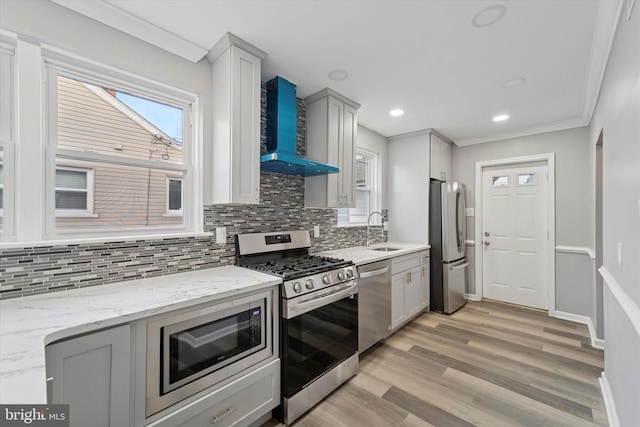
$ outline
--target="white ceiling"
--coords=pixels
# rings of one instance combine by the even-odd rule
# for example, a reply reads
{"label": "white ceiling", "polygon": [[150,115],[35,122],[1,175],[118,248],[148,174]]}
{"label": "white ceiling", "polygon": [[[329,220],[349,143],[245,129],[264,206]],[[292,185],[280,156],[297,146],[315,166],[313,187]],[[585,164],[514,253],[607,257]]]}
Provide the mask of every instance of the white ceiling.
{"label": "white ceiling", "polygon": [[[299,97],[304,97],[324,88],[329,87],[360,103],[359,123],[383,135],[391,136],[433,127],[460,145],[586,125],[591,118],[617,18],[618,2],[609,0],[386,0],[161,0],[52,0],[58,3],[195,62],[201,59],[227,31],[232,33],[266,52],[262,78],[266,80],[279,75],[297,84]],[[483,9],[496,4],[506,6],[506,15],[495,24],[479,28],[472,25],[473,17]],[[332,81],[327,74],[336,69],[348,71],[349,77],[342,81]],[[525,78],[527,83],[513,88],[503,88],[503,81],[519,77]],[[495,123],[490,119],[501,112],[511,116],[506,122]],[[390,117],[389,110],[401,107],[406,113],[400,117]]]}

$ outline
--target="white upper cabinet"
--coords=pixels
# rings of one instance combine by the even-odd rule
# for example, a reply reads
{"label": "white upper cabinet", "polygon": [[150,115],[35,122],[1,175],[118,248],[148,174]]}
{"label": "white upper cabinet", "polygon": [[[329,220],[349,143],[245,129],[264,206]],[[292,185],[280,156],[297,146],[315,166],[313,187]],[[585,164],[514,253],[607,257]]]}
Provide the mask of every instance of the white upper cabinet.
{"label": "white upper cabinet", "polygon": [[228,32],[211,50],[207,57],[212,64],[213,120],[213,141],[204,141],[204,204],[258,204],[260,197],[260,123],[261,89],[261,61],[267,54]]}
{"label": "white upper cabinet", "polygon": [[435,133],[430,133],[430,154],[431,166],[430,177],[442,181],[451,180],[452,148],[450,143],[446,141]]}
{"label": "white upper cabinet", "polygon": [[340,172],[326,175],[311,176],[305,178],[305,207],[355,207],[355,156],[357,133],[357,111],[359,104],[328,88],[305,99],[306,106],[307,140],[307,157],[339,167]]}

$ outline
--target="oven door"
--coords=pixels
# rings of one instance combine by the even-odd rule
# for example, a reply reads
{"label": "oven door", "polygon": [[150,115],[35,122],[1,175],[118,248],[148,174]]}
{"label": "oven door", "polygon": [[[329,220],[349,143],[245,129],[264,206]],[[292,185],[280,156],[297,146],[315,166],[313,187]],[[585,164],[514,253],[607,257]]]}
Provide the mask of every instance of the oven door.
{"label": "oven door", "polygon": [[358,285],[356,280],[305,296],[283,301],[282,338],[283,377],[282,392],[286,399],[294,395],[323,374],[353,355],[357,353],[358,341],[358,306],[357,299]]}

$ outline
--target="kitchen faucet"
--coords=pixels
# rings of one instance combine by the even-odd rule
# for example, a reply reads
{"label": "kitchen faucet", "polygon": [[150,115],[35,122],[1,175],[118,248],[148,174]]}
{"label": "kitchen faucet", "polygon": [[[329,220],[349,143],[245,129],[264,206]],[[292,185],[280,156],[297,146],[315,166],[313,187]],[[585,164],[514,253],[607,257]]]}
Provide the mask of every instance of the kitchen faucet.
{"label": "kitchen faucet", "polygon": [[[366,237],[366,246],[367,248],[370,244],[370,232],[369,234],[370,226],[370,221],[371,217],[375,214],[379,214],[382,220],[382,222],[384,222],[384,218],[381,212],[379,211],[375,211],[370,213],[367,220]],[[381,227],[381,235],[384,236],[384,224],[382,224]]]}

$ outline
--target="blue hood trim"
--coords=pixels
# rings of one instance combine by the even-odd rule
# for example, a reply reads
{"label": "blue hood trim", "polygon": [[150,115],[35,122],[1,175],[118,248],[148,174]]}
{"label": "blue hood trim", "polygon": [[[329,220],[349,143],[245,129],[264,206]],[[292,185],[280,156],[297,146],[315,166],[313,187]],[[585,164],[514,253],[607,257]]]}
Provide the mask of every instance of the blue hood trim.
{"label": "blue hood trim", "polygon": [[297,124],[296,85],[280,77],[276,77],[267,83],[267,117],[266,142],[268,154],[261,155],[261,170],[293,175],[311,176],[322,175],[339,172],[339,168],[296,154],[296,130]]}

